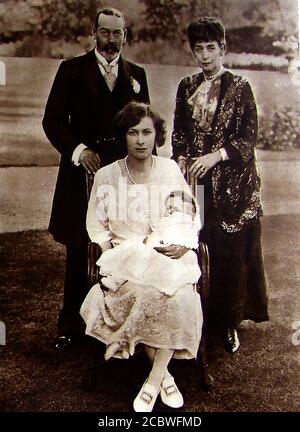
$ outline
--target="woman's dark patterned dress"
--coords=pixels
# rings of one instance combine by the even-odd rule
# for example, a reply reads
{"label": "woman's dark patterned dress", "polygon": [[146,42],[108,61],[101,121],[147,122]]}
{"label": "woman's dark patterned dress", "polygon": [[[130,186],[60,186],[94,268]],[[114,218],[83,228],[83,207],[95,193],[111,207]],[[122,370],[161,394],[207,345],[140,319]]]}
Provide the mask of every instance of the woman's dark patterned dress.
{"label": "woman's dark patterned dress", "polygon": [[266,285],[261,248],[261,228],[259,219],[262,214],[260,191],[260,181],[254,149],[257,141],[257,114],[256,105],[250,85],[245,78],[235,75],[228,71],[224,71],[221,75],[211,83],[206,82],[202,73],[184,78],[178,86],[172,139],[173,157],[176,161],[180,155],[184,156],[189,160],[193,157],[204,155],[222,148],[226,150],[229,160],[218,163],[197,183],[204,186],[204,226],[199,237],[208,245],[211,263],[211,286],[207,313],[209,322],[222,328],[236,328],[242,320],[249,319],[257,322],[268,320]]}

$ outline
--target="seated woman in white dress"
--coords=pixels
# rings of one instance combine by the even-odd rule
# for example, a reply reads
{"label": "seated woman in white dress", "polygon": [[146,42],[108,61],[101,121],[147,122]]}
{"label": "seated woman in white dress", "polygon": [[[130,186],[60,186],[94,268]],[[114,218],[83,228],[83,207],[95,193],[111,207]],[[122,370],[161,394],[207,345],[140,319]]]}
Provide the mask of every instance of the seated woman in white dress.
{"label": "seated woman in white dress", "polygon": [[[166,216],[166,199],[173,191],[181,191],[190,196],[190,190],[176,163],[169,159],[153,156],[155,146],[163,145],[165,136],[165,123],[149,105],[131,102],[116,117],[116,130],[123,145],[127,145],[128,156],[101,169],[96,173],[89,203],[87,217],[87,230],[92,241],[99,244],[102,254],[100,262],[104,263],[111,253],[119,254],[123,267],[135,266],[138,274],[145,261],[145,254],[135,254],[135,260],[122,260],[120,251],[129,244],[133,244],[161,255],[172,266],[175,262],[180,267],[180,262],[186,254],[194,273],[193,277],[173,290],[168,282],[174,283],[174,277],[167,271],[162,272],[159,266],[153,268],[153,282],[147,275],[147,281],[140,280],[122,280],[122,284],[112,284],[112,289],[97,284],[91,288],[81,308],[81,314],[86,323],[86,333],[100,340],[107,345],[105,358],[116,357],[127,358],[135,353],[136,344],[142,344],[152,364],[150,373],[133,403],[134,410],[138,412],[151,412],[158,394],[166,405],[176,408],[183,406],[183,398],[168,369],[171,358],[188,359],[196,357],[200,339],[203,320],[200,299],[194,284],[201,275],[192,250],[198,247],[199,216],[195,205],[196,215],[189,217],[188,211],[183,212],[182,232],[175,237],[169,237],[168,244],[159,243],[165,239],[160,235],[154,238],[164,222],[168,217],[170,225],[168,229],[172,230],[172,215]],[[173,216],[174,226],[178,232],[178,216]]]}
{"label": "seated woman in white dress", "polygon": [[160,253],[155,248],[173,244],[185,246],[189,245],[193,246],[200,227],[200,221],[195,198],[181,190],[172,192],[166,199],[165,215],[152,226],[153,232],[144,239],[143,243],[136,239],[123,241],[118,247],[109,250],[101,256],[97,263],[100,268],[101,284],[111,290],[115,291],[127,282],[134,283],[144,286],[151,286],[168,295],[174,295],[177,289],[183,288],[188,284],[194,284],[198,282],[201,274],[196,253],[190,250],[177,260],[172,259]]}

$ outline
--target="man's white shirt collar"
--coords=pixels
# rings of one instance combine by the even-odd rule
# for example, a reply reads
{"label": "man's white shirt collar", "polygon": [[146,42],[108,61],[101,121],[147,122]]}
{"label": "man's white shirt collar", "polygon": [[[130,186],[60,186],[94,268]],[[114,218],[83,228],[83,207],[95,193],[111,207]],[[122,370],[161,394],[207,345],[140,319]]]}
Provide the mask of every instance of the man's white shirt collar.
{"label": "man's white shirt collar", "polygon": [[112,66],[112,73],[116,75],[117,78],[118,74],[118,63],[120,56],[120,54],[111,61],[113,62],[108,63],[106,59],[98,52],[96,48],[95,49],[95,55],[97,59],[99,68],[103,76],[105,73],[105,71],[102,65],[108,65]]}

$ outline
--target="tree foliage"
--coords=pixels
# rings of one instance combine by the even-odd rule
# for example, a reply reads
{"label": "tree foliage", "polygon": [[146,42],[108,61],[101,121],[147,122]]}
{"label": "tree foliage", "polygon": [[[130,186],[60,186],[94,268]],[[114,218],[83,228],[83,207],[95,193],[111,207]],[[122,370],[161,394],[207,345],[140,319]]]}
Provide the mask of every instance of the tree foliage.
{"label": "tree foliage", "polygon": [[214,16],[222,20],[225,24],[232,48],[238,51],[251,51],[251,41],[248,36],[254,30],[253,36],[256,42],[252,44],[252,50],[260,52],[280,52],[279,48],[274,48],[273,41],[287,39],[292,36],[297,36],[297,0],[291,0],[178,0],[141,0],[145,6],[143,26],[138,33],[138,39],[146,41],[150,40],[154,41],[158,39],[172,41],[176,43],[182,43],[185,29],[190,21],[201,16]]}
{"label": "tree foliage", "polygon": [[39,34],[46,37],[51,40],[57,40],[62,38],[70,41],[75,40],[80,36],[85,36],[90,33],[94,18],[96,13],[97,7],[101,2],[93,0],[45,0],[41,1],[31,0],[34,8],[37,9],[40,15],[40,21],[37,27]]}
{"label": "tree foliage", "polygon": [[297,0],[264,0],[263,2],[260,0],[253,0],[249,3],[248,7],[244,13],[244,15],[249,21],[261,26],[263,30],[263,33],[268,35],[274,39],[280,39],[283,37],[298,36],[297,7]]}
{"label": "tree foliage", "polygon": [[222,15],[222,11],[224,10],[224,4],[218,0],[171,0],[141,0],[145,7],[143,15],[143,27],[138,30],[137,39],[147,41],[154,41],[158,39],[182,43],[183,41],[186,28],[189,22],[199,16],[212,15]]}
{"label": "tree foliage", "polygon": [[97,8],[102,7],[104,2],[96,0],[29,0],[25,1],[21,0],[4,0],[4,6],[5,12],[2,16],[0,9],[0,23],[5,33],[13,39],[18,39],[24,35],[28,36],[29,33],[52,40],[56,40],[61,39],[70,41],[74,41],[80,36],[87,36],[90,32]]}
{"label": "tree foliage", "polygon": [[0,0],[0,41],[4,42],[15,41],[30,37],[48,40],[62,40],[74,43],[80,37],[89,36],[97,10],[106,5],[117,7],[124,12],[129,30],[129,41],[139,41],[150,42],[167,41],[170,46],[181,46],[186,39],[185,33],[188,23],[200,16],[210,15],[221,19],[225,25],[230,49],[241,52],[246,51],[278,53],[288,50],[289,41],[298,37],[297,8],[297,0],[146,0],[25,0]]}
{"label": "tree foliage", "polygon": [[154,41],[157,39],[168,40],[172,40],[177,33],[180,27],[183,10],[186,6],[185,2],[181,1],[167,0],[163,0],[159,1],[155,0],[142,0],[145,5],[143,20],[144,26],[139,31],[137,36],[138,40],[150,41]]}

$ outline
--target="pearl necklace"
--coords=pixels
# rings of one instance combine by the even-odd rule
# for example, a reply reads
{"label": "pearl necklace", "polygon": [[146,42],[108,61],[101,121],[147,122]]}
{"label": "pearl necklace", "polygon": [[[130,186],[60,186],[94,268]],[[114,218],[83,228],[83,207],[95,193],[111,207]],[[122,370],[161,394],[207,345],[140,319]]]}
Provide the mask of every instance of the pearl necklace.
{"label": "pearl necklace", "polygon": [[210,76],[207,76],[204,74],[203,73],[205,81],[212,81],[214,80],[224,72],[224,67],[221,67],[219,71],[215,74]]}
{"label": "pearl necklace", "polygon": [[200,86],[201,88],[201,93],[206,94],[208,93],[211,88],[213,81],[219,77],[224,71],[224,69],[222,66],[221,69],[215,74],[211,76],[206,76],[203,72],[204,80]]}
{"label": "pearl necklace", "polygon": [[[127,174],[129,178],[132,183],[132,184],[136,184],[136,183],[133,179],[130,173],[127,163],[128,156],[126,156],[125,160],[124,158],[124,163]],[[145,180],[149,178],[151,175],[153,169],[154,163],[154,158],[155,157],[151,156],[152,160],[151,168],[148,176]]]}

